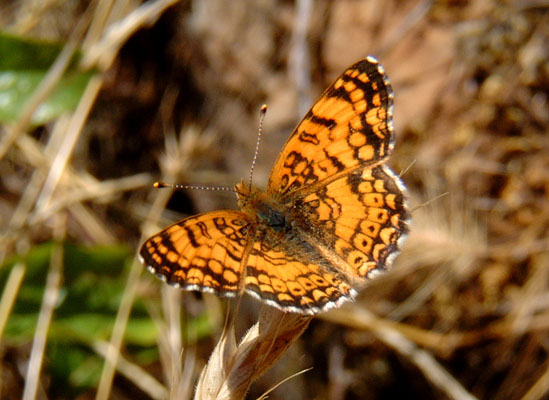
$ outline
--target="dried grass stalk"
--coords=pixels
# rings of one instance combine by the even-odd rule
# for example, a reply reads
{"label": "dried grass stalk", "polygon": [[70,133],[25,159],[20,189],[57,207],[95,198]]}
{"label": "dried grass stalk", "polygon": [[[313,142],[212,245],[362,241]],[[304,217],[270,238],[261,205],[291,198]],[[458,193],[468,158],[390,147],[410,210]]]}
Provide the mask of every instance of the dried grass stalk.
{"label": "dried grass stalk", "polygon": [[313,317],[296,314],[284,313],[271,307],[264,306],[261,311],[257,322],[245,335],[237,346],[234,331],[234,324],[230,325],[221,337],[199,379],[195,395],[195,400],[208,400],[243,399],[252,383],[275,363],[279,360],[292,343],[297,340],[307,327]]}

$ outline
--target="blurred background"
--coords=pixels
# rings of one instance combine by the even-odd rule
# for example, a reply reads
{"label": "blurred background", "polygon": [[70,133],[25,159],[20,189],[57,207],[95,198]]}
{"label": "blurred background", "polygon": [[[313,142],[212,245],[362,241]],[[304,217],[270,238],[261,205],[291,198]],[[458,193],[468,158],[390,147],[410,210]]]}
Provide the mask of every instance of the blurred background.
{"label": "blurred background", "polygon": [[[285,140],[316,98],[347,66],[368,55],[376,56],[386,70],[395,93],[396,148],[389,163],[409,187],[412,216],[411,234],[391,271],[371,282],[355,303],[316,317],[302,337],[272,369],[253,385],[247,398],[256,398],[287,377],[312,366],[268,394],[270,399],[459,399],[549,399],[549,123],[549,1],[302,0],[64,1],[2,0],[0,8],[0,397],[69,399],[191,398],[194,384],[222,330],[225,312],[235,303],[170,288],[150,275],[135,260],[136,250],[145,237],[176,220],[195,213],[237,207],[233,193],[196,190],[176,191],[151,189],[153,181],[230,187],[248,176],[255,148],[261,104],[269,105],[254,176],[255,185],[265,188],[271,167]],[[237,331],[240,335],[255,321],[260,304],[245,297],[240,308]]]}

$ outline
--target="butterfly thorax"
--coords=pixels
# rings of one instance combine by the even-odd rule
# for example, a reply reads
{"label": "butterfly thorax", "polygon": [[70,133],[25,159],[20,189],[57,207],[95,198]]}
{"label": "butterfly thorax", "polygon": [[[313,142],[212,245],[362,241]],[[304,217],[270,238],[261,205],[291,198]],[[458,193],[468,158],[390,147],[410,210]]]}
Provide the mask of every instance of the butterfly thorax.
{"label": "butterfly thorax", "polygon": [[257,188],[248,186],[243,182],[235,186],[237,192],[239,208],[253,220],[257,220],[258,225],[268,227],[276,231],[287,231],[290,227],[288,223],[285,210],[281,205],[274,202],[271,197],[261,190]]}
{"label": "butterfly thorax", "polygon": [[[290,208],[285,204],[279,201],[270,194],[254,187],[249,187],[243,182],[236,186],[239,207],[247,216],[250,222],[249,228],[250,238],[259,243],[258,247],[253,249],[251,255],[263,254],[264,258],[268,252],[271,261],[278,258],[281,266],[298,259],[302,262],[311,264],[328,266],[328,262],[317,249],[312,246],[304,237],[305,232],[298,223]],[[281,258],[283,253],[283,261]]]}
{"label": "butterfly thorax", "polygon": [[238,204],[241,211],[247,215],[250,221],[250,237],[260,244],[259,248],[261,252],[275,251],[268,254],[271,259],[280,258],[280,253],[284,252],[284,261],[281,266],[288,262],[298,260],[303,263],[321,266],[338,276],[342,273],[349,275],[350,281],[352,273],[348,273],[346,266],[342,266],[342,271],[334,271],[334,265],[341,264],[341,260],[337,262],[334,257],[328,257],[318,244],[314,237],[319,235],[314,229],[299,222],[299,217],[305,217],[301,214],[303,210],[295,202],[290,205],[280,202],[270,194],[254,187],[249,187],[242,182],[236,186],[238,198]]}

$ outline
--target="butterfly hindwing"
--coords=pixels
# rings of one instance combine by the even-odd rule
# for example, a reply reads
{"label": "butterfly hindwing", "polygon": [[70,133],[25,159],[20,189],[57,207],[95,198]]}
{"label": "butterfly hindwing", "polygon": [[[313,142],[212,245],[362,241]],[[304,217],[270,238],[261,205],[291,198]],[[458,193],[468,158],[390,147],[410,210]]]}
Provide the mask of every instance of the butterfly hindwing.
{"label": "butterfly hindwing", "polygon": [[407,209],[404,186],[398,177],[384,164],[371,168],[367,168],[342,176],[295,201],[292,207],[292,212],[305,238],[310,238],[327,252],[332,253],[345,263],[340,268],[346,270],[349,279],[359,281],[367,277],[371,271],[388,268],[407,234],[409,214]]}

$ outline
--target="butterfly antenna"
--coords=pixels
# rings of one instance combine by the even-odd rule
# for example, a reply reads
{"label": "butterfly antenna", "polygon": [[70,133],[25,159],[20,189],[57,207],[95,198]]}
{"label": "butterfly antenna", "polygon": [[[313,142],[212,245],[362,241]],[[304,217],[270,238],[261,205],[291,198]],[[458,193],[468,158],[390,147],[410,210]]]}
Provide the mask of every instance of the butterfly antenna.
{"label": "butterfly antenna", "polygon": [[249,188],[251,189],[252,184],[252,180],[254,168],[256,162],[259,149],[262,131],[263,122],[267,111],[267,105],[264,104],[261,108],[260,111],[260,116],[259,123],[258,132],[255,151],[251,166],[250,172],[249,183]]}
{"label": "butterfly antenna", "polygon": [[188,185],[174,184],[170,184],[162,182],[155,182],[153,185],[154,188],[173,188],[179,190],[184,190],[188,189],[195,190],[199,190],[220,191],[224,191],[235,192],[235,189],[228,187],[219,186],[215,187],[203,186]]}

